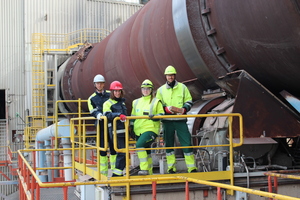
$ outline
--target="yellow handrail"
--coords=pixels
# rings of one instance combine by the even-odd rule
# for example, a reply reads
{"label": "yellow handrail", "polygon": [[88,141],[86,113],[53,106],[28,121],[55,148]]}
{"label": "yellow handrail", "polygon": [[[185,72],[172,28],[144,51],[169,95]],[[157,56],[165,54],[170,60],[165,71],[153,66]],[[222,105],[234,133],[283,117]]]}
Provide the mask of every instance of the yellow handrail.
{"label": "yellow handrail", "polygon": [[[183,176],[164,177],[152,178],[144,178],[130,179],[108,180],[97,181],[81,182],[67,182],[47,183],[43,183],[39,178],[28,162],[26,161],[21,152],[24,150],[19,150],[18,152],[20,157],[30,172],[30,173],[34,178],[40,187],[60,187],[71,186],[84,185],[107,184],[122,183],[139,182],[143,182],[147,181],[152,182],[178,180],[184,180],[200,184],[208,185],[227,189],[239,191],[247,193],[276,199],[281,200],[299,200],[300,198],[297,198],[284,195],[266,192],[242,187],[229,185],[227,184],[219,183],[191,178]],[[22,183],[25,181],[23,177],[23,173],[22,175],[19,169],[18,173],[21,178]]]}
{"label": "yellow handrail", "polygon": [[[226,177],[230,179],[230,185],[211,181],[210,175],[215,172],[203,172],[202,178],[196,178],[198,173],[194,174],[191,178],[188,174],[171,176],[167,174],[151,176],[151,175],[141,178],[141,176],[130,176],[128,164],[129,164],[129,151],[135,151],[136,149],[130,145],[128,130],[129,120],[134,119],[138,119],[149,118],[146,116],[141,117],[133,116],[128,116],[126,122],[126,150],[117,148],[117,143],[116,136],[114,137],[115,143],[115,147],[117,151],[126,153],[126,161],[127,165],[126,170],[126,176],[122,177],[113,177],[109,180],[98,173],[97,176],[97,181],[79,182],[67,182],[45,183],[41,182],[34,170],[47,169],[65,169],[71,167],[57,167],[37,168],[33,169],[23,156],[21,152],[30,151],[43,151],[72,150],[73,161],[72,169],[74,177],[76,167],[85,165],[85,169],[81,170],[84,173],[91,171],[87,169],[88,165],[85,159],[87,159],[86,150],[93,150],[100,151],[108,149],[107,140],[107,134],[105,134],[105,145],[102,149],[99,144],[100,138],[99,134],[96,134],[96,147],[85,143],[86,127],[91,126],[85,122],[89,120],[97,120],[93,117],[83,117],[71,118],[70,123],[71,133],[74,133],[77,127],[77,134],[71,134],[72,148],[57,149],[59,148],[40,150],[19,150],[18,153],[20,157],[40,187],[60,187],[80,185],[108,184],[115,185],[125,185],[127,188],[127,199],[130,199],[130,185],[132,184],[157,182],[161,183],[168,182],[181,182],[186,181],[218,187],[227,189],[231,191],[235,190],[247,193],[271,198],[288,200],[293,199],[300,199],[283,195],[266,192],[235,186],[233,184],[233,148],[243,144],[243,123],[241,114],[231,113],[233,114],[210,114],[190,115],[164,116],[154,117],[154,118],[197,117],[228,117],[229,125],[229,144],[214,145],[190,146],[193,148],[205,147],[226,146],[230,147],[230,168],[229,175],[221,176],[220,180]],[[240,133],[239,135],[240,139],[240,143],[232,143],[232,123],[233,117],[239,117]],[[76,151],[83,153],[83,162],[75,162],[75,157]],[[99,154],[97,154],[97,167],[96,171],[100,172],[100,163]],[[154,149],[169,149],[166,147],[159,147],[155,148],[144,148],[145,150]],[[107,117],[101,117],[105,124],[107,124]],[[118,119],[119,116],[113,120],[114,128]],[[190,148],[190,147],[171,147],[174,149]],[[107,125],[104,128],[105,133],[107,133]],[[22,177],[21,170],[19,170],[19,176]],[[229,173],[227,171],[223,171],[223,174]],[[99,130],[99,126],[97,126],[97,133]],[[115,127],[113,131],[117,131]],[[76,139],[80,139],[77,142]],[[208,173],[209,175],[203,175]]]}

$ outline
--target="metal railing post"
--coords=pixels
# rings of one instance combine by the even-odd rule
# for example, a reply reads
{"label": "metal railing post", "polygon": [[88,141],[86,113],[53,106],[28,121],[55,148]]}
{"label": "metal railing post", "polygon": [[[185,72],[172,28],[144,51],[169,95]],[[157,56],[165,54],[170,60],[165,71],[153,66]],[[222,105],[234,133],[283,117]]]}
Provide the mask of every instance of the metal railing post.
{"label": "metal railing post", "polygon": [[62,199],[67,200],[68,200],[68,187],[63,187],[63,194],[64,198]]}
{"label": "metal railing post", "polygon": [[191,199],[189,197],[189,183],[190,182],[186,181],[185,188],[186,196],[186,200],[187,200]]}
{"label": "metal railing post", "polygon": [[152,184],[152,200],[156,200],[156,191],[157,193],[156,188],[156,183],[157,185],[156,181],[153,181]]}
{"label": "metal railing post", "polygon": [[220,187],[217,187],[217,200],[222,200],[222,196],[221,189]]}

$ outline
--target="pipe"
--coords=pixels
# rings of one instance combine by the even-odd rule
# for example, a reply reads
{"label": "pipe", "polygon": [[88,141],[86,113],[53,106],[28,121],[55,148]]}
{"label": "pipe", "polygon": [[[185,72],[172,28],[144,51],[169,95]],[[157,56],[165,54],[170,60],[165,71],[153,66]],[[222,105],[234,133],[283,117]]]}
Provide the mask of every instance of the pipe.
{"label": "pipe", "polygon": [[[56,129],[56,123],[55,123],[39,131],[36,136],[36,141],[40,141],[51,140],[52,137],[56,137],[56,133],[55,135]],[[57,137],[70,137],[70,129],[69,124],[70,124],[68,119],[64,119],[58,122],[57,132],[58,130]]]}
{"label": "pipe", "polygon": [[[71,167],[72,165],[72,154],[71,150],[64,150],[63,153],[64,163],[64,167]],[[65,177],[65,181],[69,181],[73,180],[72,177],[72,169],[65,169],[64,171]],[[71,145],[70,138],[62,138],[61,145],[62,143],[63,148],[71,148]]]}
{"label": "pipe", "polygon": [[[59,151],[54,151],[54,157],[53,161],[54,163],[54,167],[58,167],[59,165]],[[59,169],[58,171],[57,169],[52,171],[54,172],[53,177],[55,178],[59,177]]]}
{"label": "pipe", "polygon": [[[38,151],[38,153],[36,153],[36,166],[37,168],[41,168],[45,167],[45,151]],[[48,182],[47,177],[45,174],[44,176],[45,170],[37,170],[37,173],[39,177],[42,182]],[[44,142],[38,141],[36,139],[35,148],[36,149],[45,149]]]}
{"label": "pipe", "polygon": [[242,162],[246,170],[247,176],[247,188],[250,188],[250,184],[249,171],[247,166],[245,162],[243,157],[241,157]]}
{"label": "pipe", "polygon": [[[45,156],[46,154],[46,167],[52,167],[51,152],[52,151],[46,151]],[[48,174],[47,172],[48,178],[48,182],[53,182],[52,174],[52,170],[50,169],[47,170]],[[46,149],[51,149],[51,141],[49,140],[45,140],[44,142]]]}
{"label": "pipe", "polygon": [[[50,143],[45,141],[50,141],[52,137],[68,137],[66,138],[62,138],[62,142],[64,143],[63,148],[71,148],[70,141],[70,131],[69,120],[67,119],[63,119],[56,124],[56,123],[49,126],[39,131],[36,136],[36,141],[35,148],[38,149],[45,149],[44,142],[48,144]],[[37,162],[36,161],[37,165],[36,167],[45,167],[44,162],[45,164],[46,156],[45,151],[39,151],[36,158]],[[64,151],[64,155],[67,157],[64,156],[64,162],[65,166],[71,166],[72,164],[71,155],[70,151]],[[67,181],[72,180],[72,178],[71,169],[66,169],[65,172],[65,180]],[[58,166],[58,154],[55,159],[55,165],[57,164]],[[42,180],[42,182],[46,182],[49,181],[45,178],[40,180]],[[45,170],[40,170],[39,173],[41,173]],[[57,129],[57,134],[55,134],[55,133]],[[51,156],[50,158],[50,163],[51,161]],[[52,177],[51,175],[51,179],[52,181]],[[52,175],[52,173],[49,174]]]}

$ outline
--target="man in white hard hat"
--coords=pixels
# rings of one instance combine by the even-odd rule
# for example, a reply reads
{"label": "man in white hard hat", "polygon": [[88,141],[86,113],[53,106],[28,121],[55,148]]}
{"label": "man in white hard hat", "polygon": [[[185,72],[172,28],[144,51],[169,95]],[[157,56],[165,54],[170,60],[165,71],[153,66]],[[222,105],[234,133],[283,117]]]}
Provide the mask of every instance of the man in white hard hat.
{"label": "man in white hard hat", "polygon": [[[88,99],[88,107],[91,115],[98,119],[96,125],[99,123],[100,127],[100,147],[104,147],[104,124],[101,118],[103,115],[103,103],[109,99],[110,97],[110,91],[104,89],[105,83],[105,78],[101,75],[99,74],[94,77],[93,84],[94,82],[95,91]],[[108,175],[108,161],[107,152],[105,151],[100,151],[100,173],[106,176]],[[111,169],[115,169],[116,157],[116,152],[113,147],[113,142],[112,138],[108,136],[109,145],[110,151],[110,161]]]}

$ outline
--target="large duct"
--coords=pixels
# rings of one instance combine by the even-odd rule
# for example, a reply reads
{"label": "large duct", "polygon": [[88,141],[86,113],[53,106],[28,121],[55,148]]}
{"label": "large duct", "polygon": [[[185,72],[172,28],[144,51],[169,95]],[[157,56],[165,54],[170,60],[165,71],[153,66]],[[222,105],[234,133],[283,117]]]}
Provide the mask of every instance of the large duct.
{"label": "large duct", "polygon": [[[214,81],[229,72],[239,69],[244,69],[274,93],[285,90],[296,96],[300,96],[300,87],[298,87],[300,55],[300,27],[299,2],[294,0],[288,1],[275,0],[270,2],[269,0],[255,1],[217,0],[213,1],[205,0],[163,0],[151,0],[142,8],[111,34],[105,40],[90,47],[84,48],[70,59],[67,65],[61,82],[61,86],[63,99],[87,99],[94,89],[93,84],[93,76],[99,73],[105,76],[108,85],[115,80],[121,81],[124,85],[128,102],[140,96],[139,85],[146,78],[153,80],[156,88],[165,82],[163,72],[166,66],[173,65],[178,69],[177,80],[185,82],[190,87],[194,99],[199,99],[203,89],[210,89],[216,87]],[[67,107],[71,110],[78,109],[75,104],[69,103]]]}
{"label": "large duct", "polygon": [[[174,65],[178,71],[177,80],[184,82],[189,88],[195,101],[201,99],[202,91],[217,88],[216,80],[229,74],[228,79],[239,75],[232,73],[240,70],[245,71],[245,77],[238,79],[225,80],[224,88],[228,88],[233,97],[237,97],[234,110],[248,117],[245,121],[245,137],[258,137],[264,132],[269,136],[283,137],[296,135],[299,128],[299,112],[295,115],[274,97],[280,97],[280,92],[284,90],[297,97],[300,97],[300,89],[299,84],[300,70],[299,66],[300,60],[300,16],[299,1],[295,0],[286,1],[278,0],[249,0],[245,1],[227,0],[151,0],[142,8],[100,43],[88,44],[73,56],[66,65],[61,80],[61,95],[63,100],[86,99],[94,92],[93,77],[99,73],[105,76],[107,82],[106,89],[113,80],[119,80],[124,86],[127,105],[130,109],[132,100],[141,96],[140,89],[141,82],[146,78],[151,80],[157,88],[166,81],[163,73],[166,66]],[[77,111],[77,105],[73,103],[66,103],[66,110]],[[276,115],[267,110],[271,105],[276,106]],[[287,121],[292,131],[284,129]],[[274,128],[272,124],[280,124]],[[272,115],[272,121],[268,120]],[[266,120],[270,124],[265,124]]]}

